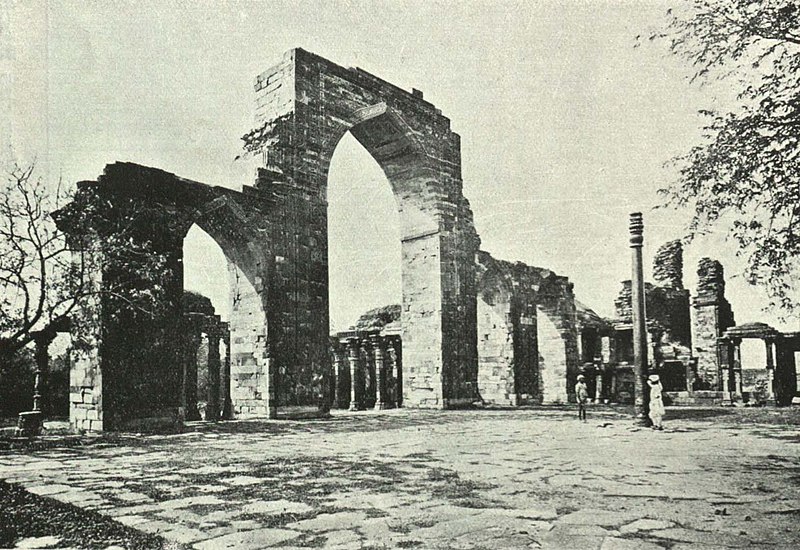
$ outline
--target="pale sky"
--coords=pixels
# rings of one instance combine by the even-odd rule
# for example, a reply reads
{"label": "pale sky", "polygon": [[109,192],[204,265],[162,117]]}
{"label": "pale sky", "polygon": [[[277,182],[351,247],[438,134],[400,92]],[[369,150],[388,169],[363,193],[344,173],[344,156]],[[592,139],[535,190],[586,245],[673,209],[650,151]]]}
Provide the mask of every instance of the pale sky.
{"label": "pale sky", "polygon": [[[253,182],[253,163],[233,160],[241,153],[241,136],[253,127],[254,77],[279,60],[285,51],[299,46],[345,66],[357,66],[406,89],[417,88],[449,118],[462,139],[464,193],[471,203],[483,248],[497,257],[552,269],[575,282],[576,297],[603,315],[610,315],[621,280],[631,277],[626,218],[631,211],[644,211],[646,227],[645,262],[648,268],[657,246],[680,235],[689,214],[650,210],[659,202],[655,192],[675,175],[663,164],[698,140],[701,121],[697,111],[723,102],[727,91],[721,86],[701,88],[688,82],[689,69],[658,44],[634,48],[634,37],[661,23],[669,2],[615,1],[569,2],[498,1],[264,2],[163,2],[0,1],[4,36],[0,69],[10,108],[0,127],[11,136],[14,157],[24,161],[34,156],[50,178],[95,179],[108,162],[133,161],[207,183],[237,188]],[[399,225],[389,185],[377,165],[353,138],[347,135],[335,153],[329,179],[331,314],[336,329],[344,328],[366,309],[400,301]],[[728,277],[728,295],[739,322],[764,320],[783,327],[760,309],[766,304],[763,293],[734,276],[742,267],[731,246],[714,237],[686,249],[685,281],[693,290],[697,259],[707,255],[722,260]],[[221,251],[206,235],[194,228],[186,242],[187,287],[207,294],[224,315],[227,310],[226,272]]]}

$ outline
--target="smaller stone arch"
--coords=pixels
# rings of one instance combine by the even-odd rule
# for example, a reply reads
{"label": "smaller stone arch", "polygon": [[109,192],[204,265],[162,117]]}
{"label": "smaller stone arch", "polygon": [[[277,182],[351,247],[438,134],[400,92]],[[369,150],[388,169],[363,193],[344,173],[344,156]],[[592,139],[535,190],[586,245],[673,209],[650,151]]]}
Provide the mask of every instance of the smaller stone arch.
{"label": "smaller stone arch", "polygon": [[577,330],[575,302],[571,284],[566,277],[558,276],[550,270],[529,266],[521,262],[509,262],[492,258],[490,254],[481,251],[476,255],[478,298],[478,330],[479,388],[481,397],[488,402],[515,405],[526,403],[566,403],[578,369]]}
{"label": "smaller stone arch", "polygon": [[[138,286],[163,285],[163,309],[154,317],[141,317],[111,304],[103,292],[88,302],[79,314],[86,322],[76,324],[86,347],[76,351],[71,388],[71,418],[75,428],[95,430],[126,430],[172,425],[182,421],[186,406],[182,401],[182,367],[185,355],[179,338],[169,337],[182,325],[183,239],[195,223],[219,245],[227,259],[233,293],[230,324],[232,405],[235,414],[277,416],[279,406],[288,407],[295,405],[318,407],[325,401],[325,360],[308,362],[308,344],[296,341],[287,327],[296,326],[301,309],[294,279],[287,276],[296,269],[296,249],[276,249],[273,245],[277,233],[287,234],[295,230],[285,219],[303,200],[290,190],[268,187],[261,189],[245,188],[240,192],[187,180],[160,170],[127,163],[110,164],[96,182],[83,182],[80,193],[98,196],[115,216],[124,216],[127,208],[140,208],[148,214],[135,222],[135,238],[150,242],[166,258],[165,271],[143,277]],[[103,254],[103,234],[75,236],[90,241],[100,269],[94,276],[100,289],[106,288],[125,268]],[[84,204],[78,199],[66,208],[58,223],[68,233],[87,229],[70,225],[68,212]],[[290,263],[289,272],[281,263]]]}
{"label": "smaller stone arch", "polygon": [[540,380],[540,394],[542,403],[563,403],[574,400],[574,387],[579,370],[579,358],[576,309],[572,283],[565,277],[561,277],[546,269],[540,269],[540,280],[537,290],[537,307],[538,349]]}
{"label": "smaller stone arch", "polygon": [[478,392],[482,402],[516,406],[519,401],[519,392],[517,391],[516,368],[519,364],[515,355],[515,328],[519,315],[514,303],[513,283],[511,275],[502,263],[495,261],[488,253],[479,252],[477,258],[478,295],[477,300]]}

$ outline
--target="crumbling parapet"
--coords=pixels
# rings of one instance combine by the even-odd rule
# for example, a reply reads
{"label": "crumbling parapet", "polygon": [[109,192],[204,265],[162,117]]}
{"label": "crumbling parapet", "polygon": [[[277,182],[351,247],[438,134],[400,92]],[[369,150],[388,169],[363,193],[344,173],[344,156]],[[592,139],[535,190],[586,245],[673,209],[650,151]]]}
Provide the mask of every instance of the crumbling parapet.
{"label": "crumbling parapet", "polygon": [[653,279],[659,286],[674,289],[683,289],[683,248],[680,240],[673,240],[662,245],[657,251],[653,263]]}

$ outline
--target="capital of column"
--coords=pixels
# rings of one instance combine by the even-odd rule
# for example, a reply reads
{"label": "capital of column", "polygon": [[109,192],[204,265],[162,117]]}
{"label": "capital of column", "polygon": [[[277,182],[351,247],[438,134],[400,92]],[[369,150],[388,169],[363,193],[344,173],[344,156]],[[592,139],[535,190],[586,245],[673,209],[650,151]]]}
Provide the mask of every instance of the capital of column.
{"label": "capital of column", "polygon": [[375,351],[383,351],[386,346],[385,338],[377,334],[369,336],[369,343]]}
{"label": "capital of column", "polygon": [[218,346],[222,338],[221,332],[215,327],[213,328],[209,328],[206,332],[209,343],[209,345],[214,345],[211,343],[215,342]]}
{"label": "capital of column", "polygon": [[629,225],[630,239],[630,248],[641,248],[643,245],[643,233],[644,227],[642,214],[640,212],[630,213]]}
{"label": "capital of column", "polygon": [[360,339],[355,337],[351,337],[346,339],[346,345],[348,357],[356,359],[359,355],[360,351]]}

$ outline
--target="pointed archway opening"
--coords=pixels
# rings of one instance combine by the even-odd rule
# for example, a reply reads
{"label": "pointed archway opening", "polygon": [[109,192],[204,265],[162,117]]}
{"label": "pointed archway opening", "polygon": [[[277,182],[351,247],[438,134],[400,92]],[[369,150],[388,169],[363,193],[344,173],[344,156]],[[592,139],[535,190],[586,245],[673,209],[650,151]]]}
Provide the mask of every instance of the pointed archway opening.
{"label": "pointed archway opening", "polygon": [[216,420],[231,416],[229,372],[230,358],[230,336],[228,328],[231,305],[228,260],[217,242],[195,223],[189,230],[183,242],[183,323],[181,333],[183,340],[183,382],[182,387],[184,412],[186,420]]}
{"label": "pointed archway opening", "polygon": [[183,272],[184,290],[198,293],[209,299],[222,320],[228,321],[230,316],[230,290],[228,276],[227,260],[222,250],[215,240],[194,223],[189,230],[184,240]]}
{"label": "pointed archway opening", "polygon": [[366,149],[348,132],[340,141],[331,160],[328,182],[328,225],[330,326],[332,334],[354,326],[362,314],[374,308],[400,304],[402,299],[401,280],[401,236],[398,209],[389,181],[381,168]]}
{"label": "pointed archway opening", "polygon": [[402,377],[399,359],[402,293],[401,260],[401,226],[397,202],[389,181],[380,165],[359,141],[349,132],[343,136],[333,154],[329,170],[328,187],[328,230],[330,331],[336,348],[343,342],[354,349],[348,353],[356,358],[344,369],[341,348],[338,357],[334,357],[334,406],[355,409],[400,406]]}

